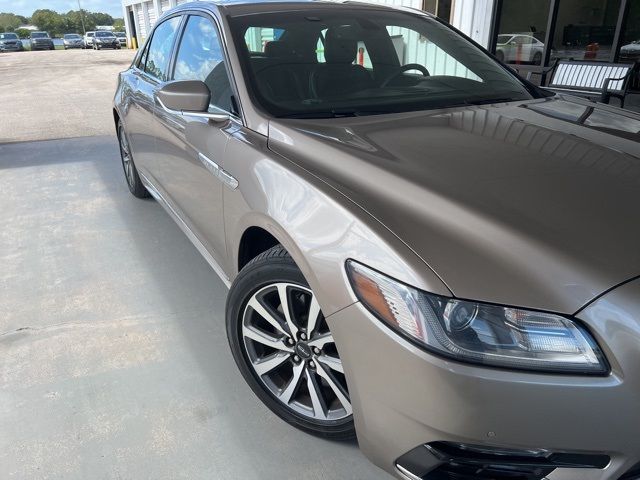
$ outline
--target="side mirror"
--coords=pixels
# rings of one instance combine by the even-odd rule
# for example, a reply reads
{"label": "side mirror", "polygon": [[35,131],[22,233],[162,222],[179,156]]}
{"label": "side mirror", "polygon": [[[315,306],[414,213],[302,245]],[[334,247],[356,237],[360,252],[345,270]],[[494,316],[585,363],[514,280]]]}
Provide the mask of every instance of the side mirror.
{"label": "side mirror", "polygon": [[208,110],[210,102],[211,94],[210,90],[204,82],[196,80],[180,80],[167,83],[160,88],[156,93],[156,97],[161,107],[168,113],[176,115],[199,117],[221,122],[229,119],[229,115],[224,113],[209,113]]}

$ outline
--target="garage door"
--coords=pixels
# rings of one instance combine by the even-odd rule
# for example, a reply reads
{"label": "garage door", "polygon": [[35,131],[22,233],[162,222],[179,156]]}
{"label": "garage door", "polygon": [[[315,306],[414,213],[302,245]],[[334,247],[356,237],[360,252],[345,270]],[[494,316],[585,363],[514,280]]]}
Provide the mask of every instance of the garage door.
{"label": "garage door", "polygon": [[140,38],[145,39],[147,38],[146,24],[141,4],[133,5],[135,12],[137,16],[138,22],[138,26],[140,31],[139,34]]}
{"label": "garage door", "polygon": [[161,5],[162,13],[166,12],[167,11],[171,8],[171,5],[170,0],[162,0]]}
{"label": "garage door", "polygon": [[152,2],[148,2],[148,7],[147,5],[149,20],[149,24],[151,28],[155,25],[157,18],[156,12]]}

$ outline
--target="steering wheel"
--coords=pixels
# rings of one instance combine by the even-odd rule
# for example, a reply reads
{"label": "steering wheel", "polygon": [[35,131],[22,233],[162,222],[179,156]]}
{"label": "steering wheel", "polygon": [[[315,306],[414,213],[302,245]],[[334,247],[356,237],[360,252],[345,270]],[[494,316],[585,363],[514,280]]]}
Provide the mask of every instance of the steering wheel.
{"label": "steering wheel", "polygon": [[431,75],[425,66],[419,64],[413,63],[399,67],[399,69],[390,75],[381,83],[380,88],[386,87],[389,82],[394,79],[401,74],[407,71],[414,70],[419,70],[426,78]]}

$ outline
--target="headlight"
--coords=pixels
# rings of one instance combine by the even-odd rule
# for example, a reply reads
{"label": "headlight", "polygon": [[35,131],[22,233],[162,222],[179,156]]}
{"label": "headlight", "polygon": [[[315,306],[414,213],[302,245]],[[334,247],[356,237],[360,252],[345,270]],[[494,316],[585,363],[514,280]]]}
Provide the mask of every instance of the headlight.
{"label": "headlight", "polygon": [[357,297],[369,310],[386,324],[420,346],[432,352],[461,361],[497,367],[563,373],[601,375],[609,373],[608,364],[596,342],[586,329],[574,320],[559,315],[515,308],[454,299],[427,293],[408,286],[354,261],[347,261],[347,269],[350,280]]}

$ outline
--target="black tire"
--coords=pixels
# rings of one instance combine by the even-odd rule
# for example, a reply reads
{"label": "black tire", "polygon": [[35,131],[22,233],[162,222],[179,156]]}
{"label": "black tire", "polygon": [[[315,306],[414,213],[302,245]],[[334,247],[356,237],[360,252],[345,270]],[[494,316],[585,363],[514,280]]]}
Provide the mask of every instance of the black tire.
{"label": "black tire", "polygon": [[[123,124],[119,120],[117,132],[122,165],[126,183],[131,193],[138,198],[147,198],[151,195],[142,183],[133,159],[128,139]],[[127,162],[125,152],[128,148],[129,168],[131,169],[129,173],[128,172]],[[123,144],[123,137],[126,147],[126,149]]]}
{"label": "black tire", "polygon": [[533,64],[536,65],[540,65],[542,61],[542,53],[540,52],[536,52],[533,57]]}
{"label": "black tire", "polygon": [[231,286],[226,305],[226,325],[228,339],[233,356],[245,380],[253,391],[266,406],[282,419],[296,428],[316,436],[338,440],[347,440],[355,437],[355,428],[352,414],[337,420],[317,420],[301,414],[279,400],[262,382],[251,365],[242,335],[244,313],[248,302],[256,293],[273,284],[280,283],[294,284],[310,290],[309,286],[302,273],[283,246],[277,245],[254,258],[243,268]]}

